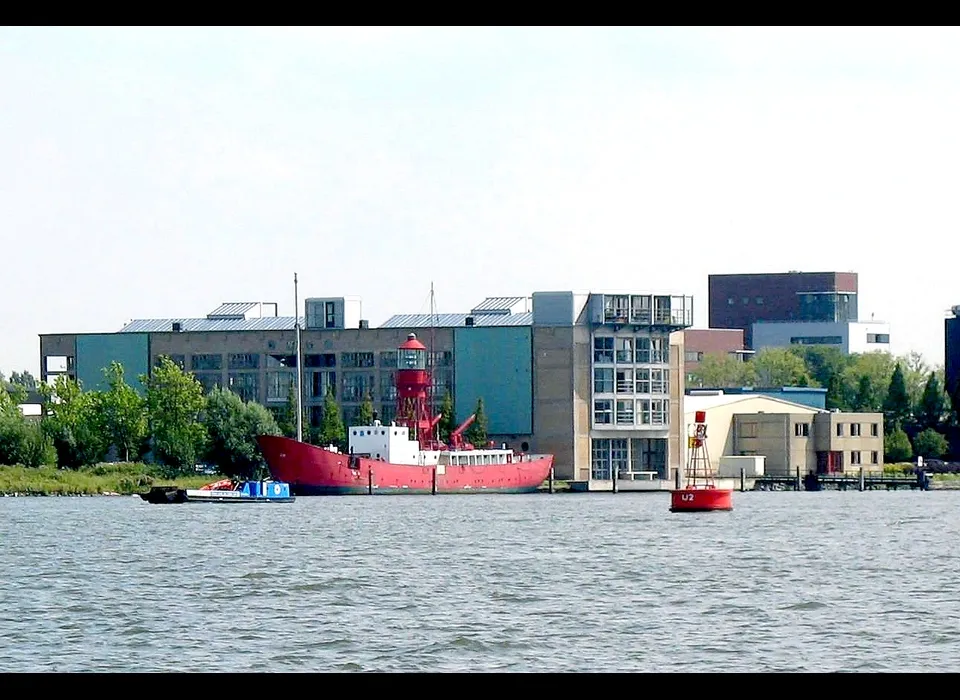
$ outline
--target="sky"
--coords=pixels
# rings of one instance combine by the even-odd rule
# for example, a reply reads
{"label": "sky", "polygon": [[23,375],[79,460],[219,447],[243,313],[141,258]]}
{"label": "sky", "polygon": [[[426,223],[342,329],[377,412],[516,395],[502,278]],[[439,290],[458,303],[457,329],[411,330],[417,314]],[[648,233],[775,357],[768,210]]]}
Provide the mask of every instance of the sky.
{"label": "sky", "polygon": [[528,296],[537,290],[624,291],[693,295],[695,327],[707,327],[707,281],[709,273],[857,271],[860,316],[890,322],[893,353],[921,352],[930,365],[943,363],[943,318],[960,297],[956,266],[960,172],[960,30],[951,28],[140,28],[0,28],[0,236],[5,263],[0,279],[0,371],[39,371],[39,334],[114,331],[136,318],[202,317],[224,301],[277,301],[281,315],[294,315],[294,272],[300,297],[361,296],[363,317],[374,327],[396,313],[428,313],[431,282],[438,313],[465,312],[488,296]]}

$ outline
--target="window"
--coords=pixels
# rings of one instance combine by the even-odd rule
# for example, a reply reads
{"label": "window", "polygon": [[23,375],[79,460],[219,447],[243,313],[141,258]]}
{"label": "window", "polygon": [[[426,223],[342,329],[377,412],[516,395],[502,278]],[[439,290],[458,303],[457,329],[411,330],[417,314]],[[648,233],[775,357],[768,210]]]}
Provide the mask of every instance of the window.
{"label": "window", "polygon": [[453,364],[452,351],[436,351],[427,353],[427,367],[448,367]]}
{"label": "window", "polygon": [[651,370],[647,368],[638,368],[636,371],[636,393],[641,394],[649,394],[651,389]]}
{"label": "window", "polygon": [[341,366],[345,368],[363,368],[374,367],[374,352],[345,352],[341,354]]}
{"label": "window", "polygon": [[611,335],[606,337],[594,337],[594,363],[613,363],[614,359],[614,339]]}
{"label": "window", "polygon": [[860,451],[851,451],[851,465],[857,465],[861,464],[861,455]]}
{"label": "window", "polygon": [[743,297],[742,300],[742,304],[744,305],[748,305],[749,303],[749,298],[747,297]]}
{"label": "window", "polygon": [[380,352],[380,368],[397,368],[397,351],[384,351]]}
{"label": "window", "polygon": [[727,303],[731,306],[735,304],[735,299],[732,297],[731,297],[727,299]]}
{"label": "window", "polygon": [[796,345],[842,345],[843,341],[842,336],[803,336],[801,337],[791,337],[790,343]]}
{"label": "window", "polygon": [[758,422],[745,422],[747,421],[739,423],[739,437],[744,438],[756,438],[758,434]]}
{"label": "window", "polygon": [[209,393],[214,388],[223,385],[222,374],[219,372],[194,372],[193,375],[201,385],[205,394]]}
{"label": "window", "polygon": [[871,454],[871,464],[876,464],[880,463],[878,461],[879,455],[878,451],[872,451]]}
{"label": "window", "polygon": [[311,371],[307,379],[307,383],[310,388],[310,396],[314,398],[321,399],[327,395],[328,391],[333,390],[334,397],[336,397],[336,373],[333,371]]}
{"label": "window", "polygon": [[850,423],[850,435],[858,438],[861,434],[861,427],[859,423]]}
{"label": "window", "polygon": [[380,372],[380,397],[382,401],[395,401],[397,397],[396,386],[396,376],[395,372],[387,371]]}
{"label": "window", "polygon": [[230,373],[228,377],[228,388],[232,391],[237,394],[245,401],[258,401],[258,374],[251,372],[245,373]]}
{"label": "window", "polygon": [[594,423],[597,425],[608,425],[613,423],[613,402],[609,399],[599,399],[594,401]]}
{"label": "window", "polygon": [[625,439],[611,439],[611,466],[618,478],[626,478],[629,464],[627,446],[629,442]]}
{"label": "window", "polygon": [[383,403],[381,406],[380,420],[385,425],[389,425],[396,417],[396,405],[391,403]]}
{"label": "window", "polygon": [[265,356],[266,368],[296,368],[297,364],[297,355],[285,355],[269,354]]}
{"label": "window", "polygon": [[617,425],[634,425],[634,401],[632,400],[616,400],[616,421]]}
{"label": "window", "polygon": [[650,339],[647,335],[642,337],[637,337],[635,347],[635,359],[637,364],[648,364],[650,361]]}
{"label": "window", "polygon": [[627,369],[617,368],[616,373],[616,393],[620,394],[629,393],[634,393],[634,374],[633,369]]}
{"label": "window", "polygon": [[809,424],[805,423],[795,423],[795,436],[802,437],[809,437]]}
{"label": "window", "polygon": [[844,436],[843,424],[841,423],[837,423],[836,426],[836,433],[837,437],[841,437]]}
{"label": "window", "polygon": [[880,334],[868,333],[866,339],[868,343],[872,343],[889,344],[889,334]]}
{"label": "window", "polygon": [[610,439],[604,438],[594,438],[591,442],[591,479],[607,480],[611,478]]}
{"label": "window", "polygon": [[755,303],[758,305],[763,305],[764,301],[762,297],[756,297],[755,299]]}
{"label": "window", "polygon": [[634,352],[633,351],[633,338],[627,337],[619,337],[615,339],[616,353],[616,363],[633,363]]}
{"label": "window", "polygon": [[594,393],[614,393],[613,368],[594,368]]}
{"label": "window", "polygon": [[191,370],[222,370],[222,354],[194,354],[191,358]]}
{"label": "window", "polygon": [[[185,356],[181,354],[174,354],[172,355],[166,355],[170,360],[182,370],[185,369]],[[159,362],[161,355],[157,359],[157,365]]]}
{"label": "window", "polygon": [[433,396],[439,401],[448,393],[453,396],[453,384],[452,369],[446,368],[438,368],[433,370],[431,379]]}
{"label": "window", "polygon": [[326,354],[308,354],[304,356],[304,367],[308,368],[331,367],[336,367],[336,356],[333,352]]}
{"label": "window", "polygon": [[631,462],[631,470],[634,473],[655,471],[659,478],[665,478],[667,474],[667,440],[662,438],[632,438],[630,442]]}
{"label": "window", "polygon": [[662,426],[669,424],[668,417],[669,401],[660,399],[642,399],[638,401],[638,411],[641,425]]}
{"label": "window", "polygon": [[669,370],[657,369],[652,369],[650,372],[650,393],[655,394],[669,394]]}
{"label": "window", "polygon": [[685,353],[685,362],[699,362],[699,356],[698,358],[699,353],[696,351],[691,351],[687,350]]}
{"label": "window", "polygon": [[266,401],[279,402],[287,401],[292,387],[295,387],[296,380],[296,376],[294,372],[267,372],[265,377],[266,385]]}
{"label": "window", "polygon": [[650,340],[650,362],[654,364],[664,364],[668,362],[668,356],[666,346],[666,339],[663,337],[652,337]]}
{"label": "window", "polygon": [[233,353],[229,355],[229,369],[235,370],[248,369],[257,369],[259,366],[259,354],[249,353]]}
{"label": "window", "polygon": [[324,306],[325,309],[324,314],[324,328],[336,328],[336,314],[335,303],[332,301],[327,301]]}
{"label": "window", "polygon": [[878,423],[872,423],[871,426],[871,436],[874,437],[878,437],[879,435],[879,428]]}
{"label": "window", "polygon": [[342,376],[342,388],[341,399],[344,401],[363,401],[366,395],[370,394],[372,399],[374,388],[374,375],[371,373],[355,372],[345,372]]}

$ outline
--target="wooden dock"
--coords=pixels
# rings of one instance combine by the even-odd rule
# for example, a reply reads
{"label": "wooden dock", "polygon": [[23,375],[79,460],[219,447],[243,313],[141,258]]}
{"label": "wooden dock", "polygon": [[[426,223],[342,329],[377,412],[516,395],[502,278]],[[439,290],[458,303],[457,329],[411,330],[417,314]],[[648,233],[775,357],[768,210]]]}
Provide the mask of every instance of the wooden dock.
{"label": "wooden dock", "polygon": [[801,476],[799,469],[795,475],[787,476],[761,476],[753,478],[753,490],[800,490],[811,491],[834,490],[894,490],[905,489],[926,491],[930,489],[930,476],[922,472],[915,475],[892,475],[872,472],[868,473],[861,469],[859,474],[819,474],[811,473]]}

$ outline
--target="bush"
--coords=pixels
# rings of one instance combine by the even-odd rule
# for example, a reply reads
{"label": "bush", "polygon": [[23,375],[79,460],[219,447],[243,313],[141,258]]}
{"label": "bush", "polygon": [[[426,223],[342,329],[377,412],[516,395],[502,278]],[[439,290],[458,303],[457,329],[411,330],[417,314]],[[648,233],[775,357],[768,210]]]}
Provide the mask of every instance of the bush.
{"label": "bush", "polygon": [[938,432],[930,428],[918,433],[914,439],[913,444],[916,454],[928,459],[938,459],[944,455],[948,449],[948,444],[946,438]]}
{"label": "bush", "polygon": [[885,462],[902,462],[909,461],[913,455],[913,449],[908,436],[901,428],[897,428],[884,436],[884,458]]}

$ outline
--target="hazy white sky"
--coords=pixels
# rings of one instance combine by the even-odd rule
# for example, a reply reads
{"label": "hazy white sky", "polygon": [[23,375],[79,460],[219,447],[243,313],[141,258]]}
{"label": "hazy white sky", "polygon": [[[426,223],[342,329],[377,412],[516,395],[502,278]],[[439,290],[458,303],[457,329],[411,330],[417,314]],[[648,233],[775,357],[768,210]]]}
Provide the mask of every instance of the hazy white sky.
{"label": "hazy white sky", "polygon": [[364,317],[376,326],[394,313],[427,312],[430,283],[434,282],[438,312],[466,311],[485,297],[564,289],[672,292],[695,295],[695,326],[706,327],[707,275],[711,273],[852,270],[859,273],[861,317],[890,321],[894,353],[918,350],[932,363],[942,363],[944,311],[960,301],[956,256],[960,175],[960,31],[953,29],[308,28],[218,29],[4,28],[0,30],[0,230],[5,263],[1,278],[0,371],[39,370],[39,333],[116,331],[131,318],[201,317],[224,301],[278,301],[281,315],[293,315],[293,272],[298,272],[300,296],[360,295]]}

